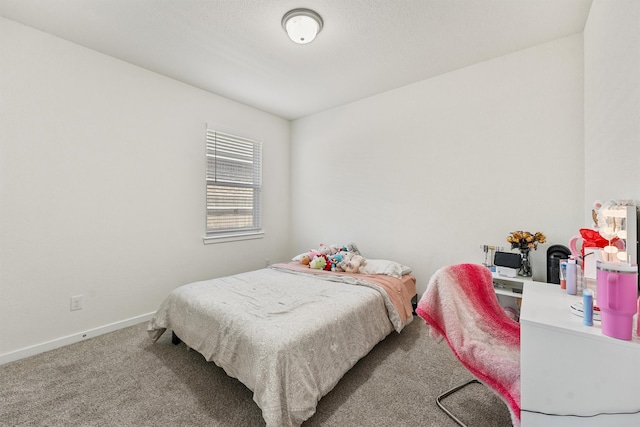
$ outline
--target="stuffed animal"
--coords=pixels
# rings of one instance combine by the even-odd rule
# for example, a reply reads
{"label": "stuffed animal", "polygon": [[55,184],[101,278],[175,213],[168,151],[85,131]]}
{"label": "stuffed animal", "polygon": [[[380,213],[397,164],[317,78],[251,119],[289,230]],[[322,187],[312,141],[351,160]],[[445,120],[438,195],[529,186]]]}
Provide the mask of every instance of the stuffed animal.
{"label": "stuffed animal", "polygon": [[336,253],[328,257],[331,264],[331,271],[341,271],[343,270],[338,270],[338,266],[342,261],[342,256],[340,253]]}
{"label": "stuffed animal", "polygon": [[356,243],[350,242],[346,245],[347,251],[352,252],[353,252],[357,255],[360,255],[360,252],[355,244]]}
{"label": "stuffed animal", "polygon": [[314,249],[310,249],[308,254],[310,259],[312,260],[315,257],[320,255],[322,254],[318,251]]}
{"label": "stuffed animal", "polygon": [[346,267],[348,263],[353,255],[353,253],[351,252],[341,252],[342,260],[336,267],[337,272],[338,271],[346,271]]}
{"label": "stuffed animal", "polygon": [[327,256],[323,254],[321,254],[313,258],[310,263],[310,268],[315,269],[331,271],[332,264]]}
{"label": "stuffed animal", "polygon": [[365,264],[365,260],[362,256],[358,255],[352,255],[349,260],[343,267],[344,271],[348,273],[358,273],[361,266]]}
{"label": "stuffed animal", "polygon": [[315,256],[310,262],[309,266],[311,269],[315,269],[322,270],[324,269],[326,265],[326,261],[324,257],[320,256]]}
{"label": "stuffed animal", "polygon": [[332,254],[332,250],[330,246],[321,243],[319,247],[319,250],[320,254],[327,255],[327,256]]}
{"label": "stuffed animal", "polygon": [[336,244],[326,245],[321,243],[318,250],[310,249],[308,253],[301,257],[300,263],[310,268],[330,271],[358,273],[361,267],[366,261],[361,255],[356,245],[351,242],[344,246],[340,246]]}
{"label": "stuffed animal", "polygon": [[300,260],[300,263],[309,267],[310,262],[311,260],[309,256],[308,255],[304,255]]}
{"label": "stuffed animal", "polygon": [[325,264],[324,270],[328,271],[332,271],[333,264],[327,255],[323,255],[324,258],[326,263]]}

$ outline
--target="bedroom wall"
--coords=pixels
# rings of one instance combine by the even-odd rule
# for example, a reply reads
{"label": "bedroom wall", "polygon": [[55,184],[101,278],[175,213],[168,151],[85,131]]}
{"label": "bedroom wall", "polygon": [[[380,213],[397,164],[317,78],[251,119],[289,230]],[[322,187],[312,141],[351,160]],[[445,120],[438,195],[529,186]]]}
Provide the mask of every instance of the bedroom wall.
{"label": "bedroom wall", "polygon": [[[289,165],[290,125],[288,121],[164,77],[13,22],[0,17],[0,330],[0,356],[20,350],[63,344],[87,330],[121,323],[155,311],[169,291],[181,284],[265,266],[265,258],[278,259],[289,255]],[[207,121],[262,139],[264,150],[264,239],[204,246],[204,134]],[[84,309],[70,312],[70,296],[83,294]]]}
{"label": "bedroom wall", "polygon": [[565,244],[582,224],[584,200],[583,45],[582,34],[569,37],[491,60],[292,122],[292,222],[294,251],[302,252],[321,243],[356,242],[365,256],[372,258],[391,258],[411,266],[418,280],[418,292],[423,292],[432,273],[444,265],[461,262],[482,262],[484,257],[480,247],[484,244],[506,245],[506,236],[513,230],[543,231],[549,240],[533,254],[534,279],[546,281],[546,250],[552,244]]}
{"label": "bedroom wall", "polygon": [[[585,213],[589,213],[595,200],[631,199],[640,205],[640,2],[633,0],[608,1],[594,0],[584,32],[585,50]],[[606,171],[616,172],[616,179],[606,179]]]}

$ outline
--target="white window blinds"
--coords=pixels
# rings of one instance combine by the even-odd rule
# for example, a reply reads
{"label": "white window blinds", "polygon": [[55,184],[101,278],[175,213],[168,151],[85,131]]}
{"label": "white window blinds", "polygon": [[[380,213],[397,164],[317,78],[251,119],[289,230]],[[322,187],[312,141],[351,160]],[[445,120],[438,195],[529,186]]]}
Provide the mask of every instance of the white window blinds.
{"label": "white window blinds", "polygon": [[206,176],[206,232],[208,237],[223,236],[239,236],[262,232],[262,171],[261,167],[262,155],[260,142],[213,130],[207,128],[206,143],[207,169]]}

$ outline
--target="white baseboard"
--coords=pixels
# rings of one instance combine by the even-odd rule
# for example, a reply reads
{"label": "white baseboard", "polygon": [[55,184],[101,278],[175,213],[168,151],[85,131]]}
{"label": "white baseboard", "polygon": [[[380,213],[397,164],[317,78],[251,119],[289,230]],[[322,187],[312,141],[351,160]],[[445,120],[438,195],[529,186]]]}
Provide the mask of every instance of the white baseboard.
{"label": "white baseboard", "polygon": [[148,321],[149,321],[155,312],[142,315],[109,324],[83,332],[66,336],[50,341],[0,355],[0,365],[8,363],[51,350],[75,343],[124,328]]}

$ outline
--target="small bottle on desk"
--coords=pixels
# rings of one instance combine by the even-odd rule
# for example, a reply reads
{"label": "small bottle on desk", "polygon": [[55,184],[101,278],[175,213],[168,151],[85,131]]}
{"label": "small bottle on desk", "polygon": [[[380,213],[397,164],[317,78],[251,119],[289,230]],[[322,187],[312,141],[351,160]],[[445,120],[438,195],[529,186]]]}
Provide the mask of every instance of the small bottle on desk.
{"label": "small bottle on desk", "polygon": [[564,290],[565,288],[566,290],[566,276],[567,264],[567,260],[561,260],[559,263],[559,270],[560,288]]}
{"label": "small bottle on desk", "polygon": [[566,276],[566,289],[568,294],[575,295],[577,294],[577,266],[575,258],[570,258],[567,265]]}
{"label": "small bottle on desk", "polygon": [[583,324],[586,326],[593,326],[593,293],[590,289],[586,288],[583,291]]}

